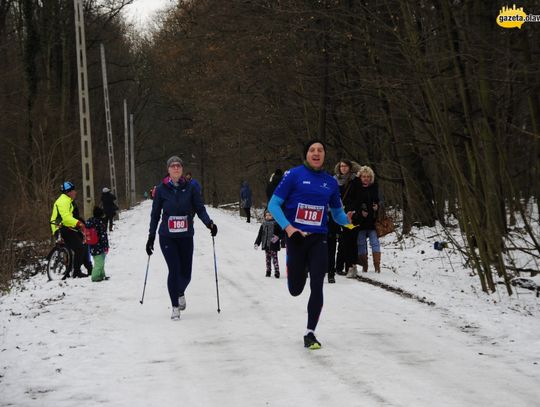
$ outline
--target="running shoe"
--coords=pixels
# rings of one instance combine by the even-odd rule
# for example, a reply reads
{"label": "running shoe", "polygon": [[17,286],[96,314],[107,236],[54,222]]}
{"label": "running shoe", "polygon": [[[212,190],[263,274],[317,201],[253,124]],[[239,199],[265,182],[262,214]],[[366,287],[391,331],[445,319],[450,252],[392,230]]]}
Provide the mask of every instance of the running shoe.
{"label": "running shoe", "polygon": [[313,350],[320,349],[322,345],[321,344],[316,338],[312,331],[308,333],[308,334],[304,336],[304,347]]}
{"label": "running shoe", "polygon": [[186,302],[185,295],[183,295],[178,298],[179,306],[178,305],[179,310],[183,310],[182,311],[186,309]]}
{"label": "running shoe", "polygon": [[180,320],[180,311],[179,307],[172,307],[172,308],[171,320],[178,321],[176,320]]}

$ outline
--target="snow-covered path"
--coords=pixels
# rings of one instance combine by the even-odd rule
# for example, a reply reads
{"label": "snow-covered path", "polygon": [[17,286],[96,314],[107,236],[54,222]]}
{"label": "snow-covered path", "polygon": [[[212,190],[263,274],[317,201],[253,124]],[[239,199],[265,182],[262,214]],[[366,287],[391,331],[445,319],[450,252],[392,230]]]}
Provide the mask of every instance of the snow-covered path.
{"label": "snow-covered path", "polygon": [[[134,210],[124,213],[112,235],[112,249],[105,266],[112,279],[98,284],[79,279],[60,283],[47,283],[45,277],[39,275],[25,290],[0,298],[0,406],[232,406],[538,406],[540,367],[516,354],[501,352],[484,337],[461,331],[452,319],[440,310],[356,281],[338,278],[336,285],[325,285],[325,305],[317,332],[324,347],[317,352],[303,349],[308,289],[298,298],[288,295],[285,279],[264,278],[264,253],[252,249],[259,224],[245,224],[238,217],[219,210],[207,209],[220,229],[216,238],[221,314],[217,313],[212,241],[207,230],[196,220],[196,230],[193,279],[186,294],[187,308],[179,322],[172,322],[166,284],[166,267],[158,246],[151,260],[144,305],[139,305],[147,258],[145,251],[150,202],[145,202]],[[280,255],[280,264],[284,269],[284,251]]]}

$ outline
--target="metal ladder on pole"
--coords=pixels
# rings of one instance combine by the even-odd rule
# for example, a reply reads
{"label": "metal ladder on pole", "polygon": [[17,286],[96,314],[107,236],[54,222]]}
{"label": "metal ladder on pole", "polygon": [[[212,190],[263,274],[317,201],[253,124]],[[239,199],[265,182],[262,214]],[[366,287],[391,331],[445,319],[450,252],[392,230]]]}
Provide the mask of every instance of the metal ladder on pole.
{"label": "metal ladder on pole", "polygon": [[125,162],[125,197],[126,205],[129,209],[130,205],[130,173],[129,150],[129,130],[128,123],[127,102],[124,98],[124,134],[125,140],[124,144],[125,148],[124,150],[125,156],[124,164]]}
{"label": "metal ladder on pole", "polygon": [[104,97],[104,101],[107,133],[108,149],[111,188],[113,195],[117,196],[116,179],[114,159],[114,155],[113,140],[111,120],[110,111],[110,107],[108,89],[107,71],[106,66],[105,53],[105,49],[103,43],[100,46],[101,56],[102,74]]}
{"label": "metal ladder on pole", "polygon": [[134,139],[135,135],[134,134],[134,118],[133,114],[130,114],[130,176],[131,174],[130,181],[130,202],[132,206],[135,205],[136,200],[135,171],[135,158]]}
{"label": "metal ladder on pole", "polygon": [[79,100],[80,125],[81,145],[82,178],[83,186],[84,218],[92,216],[94,201],[94,191],[93,174],[92,151],[91,133],[87,70],[83,6],[82,0],[74,0],[76,41]]}

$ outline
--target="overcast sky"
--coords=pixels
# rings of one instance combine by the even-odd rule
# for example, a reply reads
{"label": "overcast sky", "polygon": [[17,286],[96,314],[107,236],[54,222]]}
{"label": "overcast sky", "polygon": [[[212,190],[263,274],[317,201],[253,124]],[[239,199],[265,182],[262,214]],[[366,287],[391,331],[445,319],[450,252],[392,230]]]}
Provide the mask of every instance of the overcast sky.
{"label": "overcast sky", "polygon": [[143,29],[151,19],[154,14],[158,11],[176,2],[175,0],[135,0],[132,4],[126,7],[126,14],[129,21],[134,23],[138,28]]}

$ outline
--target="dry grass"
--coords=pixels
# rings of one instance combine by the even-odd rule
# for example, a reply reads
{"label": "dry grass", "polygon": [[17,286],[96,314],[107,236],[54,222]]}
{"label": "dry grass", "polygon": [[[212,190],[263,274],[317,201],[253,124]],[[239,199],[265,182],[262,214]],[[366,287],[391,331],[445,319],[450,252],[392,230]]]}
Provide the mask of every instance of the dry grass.
{"label": "dry grass", "polygon": [[34,199],[20,198],[26,194],[19,194],[15,193],[3,202],[3,209],[0,221],[0,229],[2,233],[0,237],[0,291],[4,292],[9,290],[14,280],[27,277],[41,272],[44,258],[51,244],[49,221],[51,206],[47,199],[40,199],[34,194]]}

